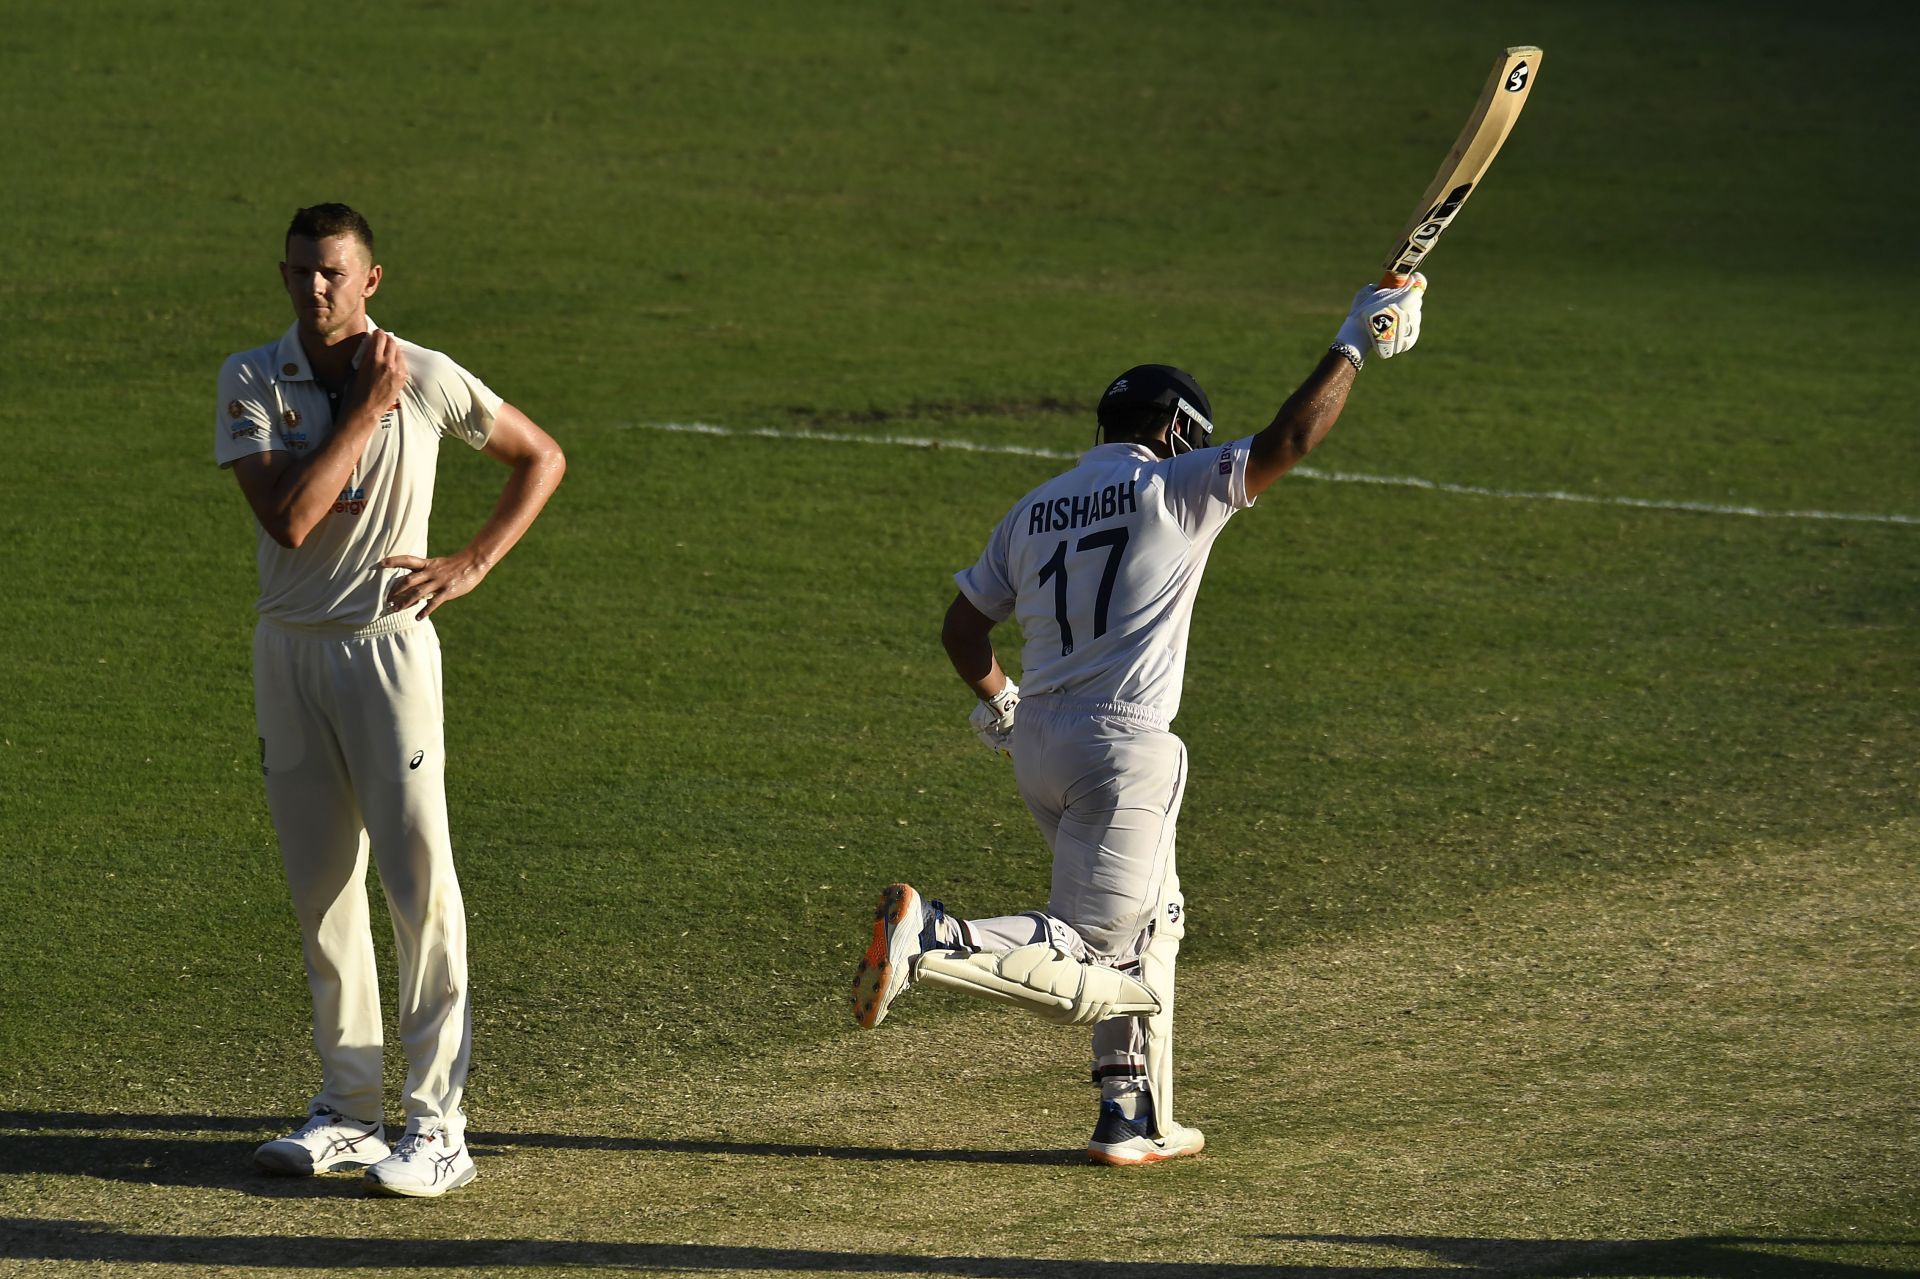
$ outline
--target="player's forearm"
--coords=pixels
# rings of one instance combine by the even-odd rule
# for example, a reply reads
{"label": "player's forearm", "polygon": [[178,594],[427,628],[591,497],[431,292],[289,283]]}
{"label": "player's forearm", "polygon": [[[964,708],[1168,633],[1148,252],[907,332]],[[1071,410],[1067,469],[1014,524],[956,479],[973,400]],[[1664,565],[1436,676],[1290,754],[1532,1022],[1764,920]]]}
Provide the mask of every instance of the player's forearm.
{"label": "player's forearm", "polygon": [[276,474],[263,509],[256,508],[256,515],[269,535],[281,544],[296,549],[334,507],[366,448],[379,414],[355,412],[308,457],[294,459]]}
{"label": "player's forearm", "polygon": [[1248,493],[1256,495],[1293,467],[1324,439],[1338,419],[1358,374],[1352,363],[1338,351],[1329,351],[1312,373],[1284,403],[1269,426],[1254,437],[1247,468]]}
{"label": "player's forearm", "polygon": [[949,656],[961,678],[981,701],[989,701],[1005,689],[1010,681],[989,647],[986,652],[984,664],[969,663],[968,669],[979,671],[971,675],[962,669],[962,661],[954,659],[954,654],[949,649]]}
{"label": "player's forearm", "polygon": [[991,621],[977,612],[963,596],[956,596],[943,623],[941,637],[943,647],[956,673],[982,701],[989,700],[1005,688],[1008,678],[998,662],[990,640]]}
{"label": "player's forearm", "polygon": [[482,571],[488,571],[518,542],[540,513],[564,476],[566,464],[564,454],[556,446],[516,461],[492,513],[461,553]]}

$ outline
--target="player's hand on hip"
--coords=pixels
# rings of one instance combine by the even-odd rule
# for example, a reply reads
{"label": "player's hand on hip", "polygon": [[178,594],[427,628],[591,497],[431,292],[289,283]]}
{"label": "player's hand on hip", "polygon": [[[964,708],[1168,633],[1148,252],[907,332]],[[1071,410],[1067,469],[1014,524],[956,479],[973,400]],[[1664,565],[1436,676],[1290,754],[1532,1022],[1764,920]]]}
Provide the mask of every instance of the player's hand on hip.
{"label": "player's hand on hip", "polygon": [[375,567],[383,569],[397,568],[410,570],[407,575],[394,582],[389,589],[386,604],[389,612],[399,612],[419,605],[416,620],[426,618],[447,602],[470,592],[486,575],[486,567],[464,552],[430,559],[406,555],[394,555],[381,559]]}
{"label": "player's hand on hip", "polygon": [[1423,298],[1427,285],[1426,276],[1416,273],[1400,287],[1363,286],[1356,295],[1352,308],[1334,344],[1351,347],[1363,357],[1370,352],[1385,359],[1412,349],[1420,335]]}
{"label": "player's hand on hip", "polygon": [[368,334],[360,351],[353,393],[357,401],[374,404],[383,412],[397,402],[407,382],[408,372],[404,353],[397,339],[385,330],[377,329]]}
{"label": "player's hand on hip", "polygon": [[994,697],[977,703],[970,714],[970,721],[975,731],[989,748],[1011,758],[1011,736],[1015,718],[1015,710],[1020,699],[1018,686],[1010,679]]}

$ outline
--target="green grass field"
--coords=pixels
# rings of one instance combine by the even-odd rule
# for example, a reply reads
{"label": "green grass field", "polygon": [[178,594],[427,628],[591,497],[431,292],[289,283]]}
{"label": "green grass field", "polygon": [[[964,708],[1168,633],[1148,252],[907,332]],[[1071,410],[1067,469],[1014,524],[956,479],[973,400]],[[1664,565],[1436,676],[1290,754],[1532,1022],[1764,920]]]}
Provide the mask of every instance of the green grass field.
{"label": "green grass field", "polygon": [[[1439,4],[1419,12],[1332,5],[345,3],[331,7],[25,1],[0,23],[0,430],[11,455],[0,485],[0,1275],[668,1273],[1722,1279],[1920,1275],[1920,436],[1898,274],[1920,197],[1911,21],[1904,6]],[[547,515],[478,593],[443,610],[455,841],[471,918],[477,1050],[469,1100],[482,1178],[443,1202],[369,1201],[350,1176],[289,1185],[251,1170],[250,1147],[297,1117],[315,1081],[297,939],[258,777],[248,675],[254,536],[242,497],[210,461],[216,368],[289,323],[273,267],[293,208],[335,198],[369,213],[388,272],[376,319],[469,365],[565,444],[571,471]],[[844,993],[876,889],[904,877],[973,915],[1040,904],[1047,862],[1003,764],[978,747],[936,637],[952,582],[1009,502],[1063,461],[886,439],[1073,453],[1106,379],[1145,359],[1191,368],[1229,436],[1255,431],[1313,364],[1455,135],[1496,52],[1518,42],[1547,49],[1536,94],[1483,188],[1436,252],[1420,349],[1368,371],[1329,442],[1220,539],[1198,610],[1180,728],[1195,761],[1180,849],[1192,920],[1182,966],[1181,1112],[1210,1135],[1205,1157],[1131,1175],[1081,1162],[1093,1110],[1081,1035],[920,992],[870,1036],[852,1028]],[[479,526],[505,473],[454,448],[441,465],[436,550]],[[1598,500],[1578,502],[1335,480],[1336,474]]]}

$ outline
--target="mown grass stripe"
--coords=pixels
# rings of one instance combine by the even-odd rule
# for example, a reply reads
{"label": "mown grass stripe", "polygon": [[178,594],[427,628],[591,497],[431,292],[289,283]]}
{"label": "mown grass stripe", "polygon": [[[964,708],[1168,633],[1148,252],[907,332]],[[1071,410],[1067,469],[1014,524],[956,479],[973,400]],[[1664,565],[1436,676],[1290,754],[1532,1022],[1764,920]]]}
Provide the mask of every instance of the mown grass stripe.
{"label": "mown grass stripe", "polygon": [[[1891,513],[1853,513],[1812,509],[1779,511],[1750,506],[1682,500],[1647,499],[1620,495],[1581,494],[1559,490],[1515,490],[1431,480],[1418,477],[1362,474],[1300,466],[1292,473],[1301,477],[1328,482],[1411,488],[1459,495],[1517,500],[1561,502],[1765,519],[1849,522],[1920,526],[1920,516]],[[633,429],[727,437],[747,437],[798,441],[895,446],[1036,457],[1071,461],[1080,456],[1078,452],[920,436],[872,435],[786,430],[778,428],[733,428],[704,423],[616,423],[616,429]]]}

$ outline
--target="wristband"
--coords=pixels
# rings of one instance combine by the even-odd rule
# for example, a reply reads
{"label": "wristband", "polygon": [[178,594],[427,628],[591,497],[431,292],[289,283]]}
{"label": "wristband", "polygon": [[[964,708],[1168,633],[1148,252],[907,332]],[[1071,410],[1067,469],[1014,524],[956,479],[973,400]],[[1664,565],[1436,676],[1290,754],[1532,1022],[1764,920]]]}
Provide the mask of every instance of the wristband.
{"label": "wristband", "polygon": [[1364,357],[1359,349],[1349,343],[1342,341],[1337,341],[1328,348],[1333,352],[1340,354],[1352,365],[1356,372],[1361,370],[1364,365]]}

